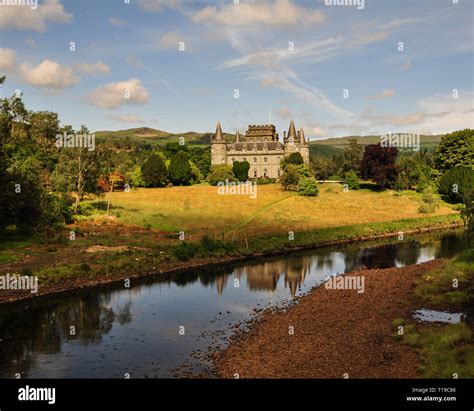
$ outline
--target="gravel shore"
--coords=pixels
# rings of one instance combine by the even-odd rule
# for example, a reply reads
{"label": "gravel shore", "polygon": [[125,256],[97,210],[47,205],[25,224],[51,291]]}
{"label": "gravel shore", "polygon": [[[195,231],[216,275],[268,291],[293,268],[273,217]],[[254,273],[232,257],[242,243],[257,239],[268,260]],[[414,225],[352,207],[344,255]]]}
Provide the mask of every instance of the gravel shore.
{"label": "gravel shore", "polygon": [[408,318],[412,310],[417,308],[412,291],[413,281],[424,272],[440,264],[442,260],[434,260],[426,263],[399,268],[364,270],[345,274],[365,277],[365,291],[359,294],[356,290],[330,289],[320,286],[301,298],[298,303],[287,310],[266,313],[250,327],[250,332],[241,332],[234,336],[228,348],[214,357],[217,375],[226,378],[257,378],[416,378],[419,359],[414,350],[393,340],[392,320],[399,317]]}

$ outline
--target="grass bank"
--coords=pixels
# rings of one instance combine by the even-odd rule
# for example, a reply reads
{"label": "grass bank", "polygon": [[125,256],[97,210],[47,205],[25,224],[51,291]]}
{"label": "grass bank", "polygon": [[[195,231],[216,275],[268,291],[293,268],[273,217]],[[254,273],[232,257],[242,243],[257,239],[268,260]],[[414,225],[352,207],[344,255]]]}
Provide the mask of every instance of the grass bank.
{"label": "grass bank", "polygon": [[[418,352],[422,363],[418,370],[421,376],[428,378],[474,378],[474,337],[472,326],[465,322],[444,325],[438,324],[420,324],[407,319],[397,318],[393,322],[395,337]],[[414,291],[415,301],[420,307],[457,312],[467,310],[473,305],[474,287],[474,250],[468,250],[456,258],[444,261],[442,265],[426,272],[416,281]]]}

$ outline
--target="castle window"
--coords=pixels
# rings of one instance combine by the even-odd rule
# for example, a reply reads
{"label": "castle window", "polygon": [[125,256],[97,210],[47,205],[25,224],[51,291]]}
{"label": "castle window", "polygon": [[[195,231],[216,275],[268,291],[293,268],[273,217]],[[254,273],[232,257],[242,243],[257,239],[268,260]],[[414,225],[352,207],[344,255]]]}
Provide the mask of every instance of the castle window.
{"label": "castle window", "polygon": [[264,162],[267,162],[267,157],[264,157]]}
{"label": "castle window", "polygon": [[280,177],[280,169],[278,169],[277,172],[277,176]]}
{"label": "castle window", "polygon": [[253,159],[254,163],[257,163],[257,159],[255,156]]}
{"label": "castle window", "polygon": [[247,161],[246,156],[245,158],[244,156],[243,161]]}
{"label": "castle window", "polygon": [[267,169],[264,169],[263,175],[266,179],[267,175]]}
{"label": "castle window", "polygon": [[232,158],[232,163],[236,162],[235,161],[235,158]]}
{"label": "castle window", "polygon": [[257,171],[258,170],[254,169],[253,174],[254,178],[258,177],[257,176]]}

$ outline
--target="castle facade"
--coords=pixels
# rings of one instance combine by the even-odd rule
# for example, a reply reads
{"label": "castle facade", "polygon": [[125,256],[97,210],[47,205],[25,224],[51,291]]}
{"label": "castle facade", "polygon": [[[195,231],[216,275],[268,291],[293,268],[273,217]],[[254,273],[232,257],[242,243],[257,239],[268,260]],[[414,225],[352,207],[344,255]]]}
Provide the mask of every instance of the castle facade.
{"label": "castle facade", "polygon": [[282,172],[280,168],[280,162],[283,157],[295,152],[299,152],[304,160],[305,164],[309,164],[309,145],[306,140],[303,129],[300,129],[297,133],[293,120],[291,120],[288,132],[284,131],[283,143],[279,141],[279,137],[274,125],[249,125],[244,137],[241,137],[237,130],[234,142],[229,142],[224,139],[220,123],[217,123],[216,132],[211,138],[211,165],[226,164],[232,167],[234,161],[247,161],[250,165],[248,178],[273,178],[278,179]]}

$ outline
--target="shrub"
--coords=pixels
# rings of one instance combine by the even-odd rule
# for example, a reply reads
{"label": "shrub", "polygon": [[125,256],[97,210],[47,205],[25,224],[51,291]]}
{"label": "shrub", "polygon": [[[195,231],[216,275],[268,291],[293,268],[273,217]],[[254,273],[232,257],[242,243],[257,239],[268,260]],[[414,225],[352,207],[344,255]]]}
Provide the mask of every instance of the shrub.
{"label": "shrub", "polygon": [[206,235],[201,238],[201,245],[204,250],[208,252],[214,252],[220,249],[221,249],[225,248],[224,244],[222,241],[216,240]]}
{"label": "shrub", "polygon": [[198,254],[200,247],[196,244],[188,242],[182,242],[174,248],[173,253],[176,258],[180,261],[187,261],[193,258]]}
{"label": "shrub", "polygon": [[207,178],[210,185],[216,186],[220,182],[224,182],[227,180],[230,182],[236,182],[235,176],[230,166],[225,164],[217,165],[211,167],[211,171]]}
{"label": "shrub", "polygon": [[423,192],[421,200],[422,200],[422,204],[419,207],[418,212],[423,213],[433,213],[436,209],[438,206],[438,202],[431,188],[428,188]]}
{"label": "shrub", "polygon": [[351,189],[356,190],[360,188],[360,180],[355,171],[351,170],[346,173],[345,180],[345,182],[347,185],[349,189]]}
{"label": "shrub", "polygon": [[256,181],[258,185],[261,185],[272,184],[276,182],[276,180],[275,178],[261,177],[256,180]]}
{"label": "shrub", "polygon": [[317,196],[319,191],[317,182],[315,178],[311,177],[303,177],[305,178],[301,178],[298,184],[297,191],[299,195],[306,196]]}

